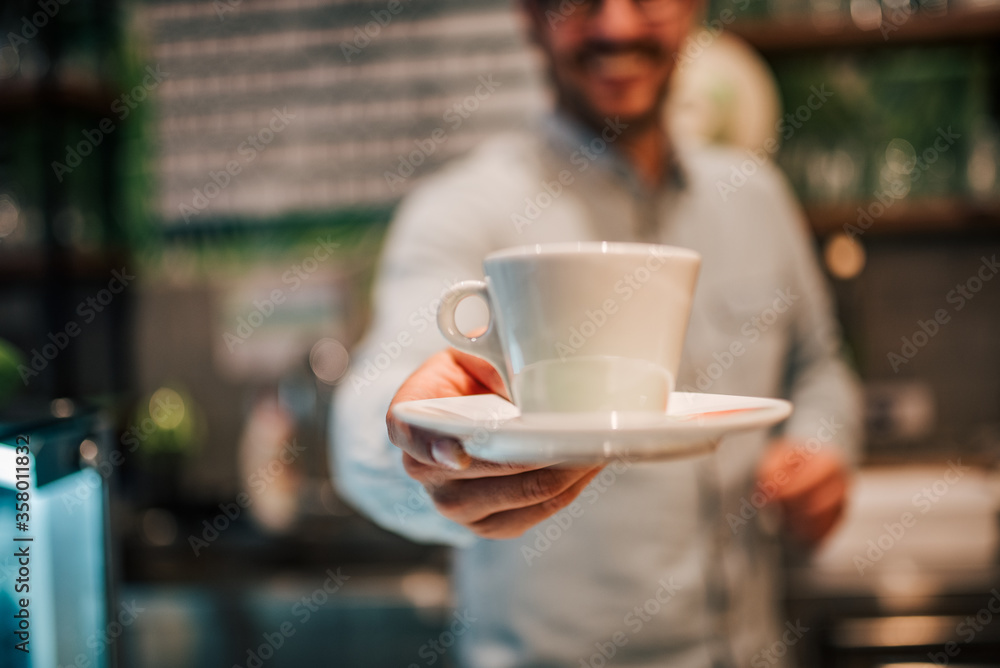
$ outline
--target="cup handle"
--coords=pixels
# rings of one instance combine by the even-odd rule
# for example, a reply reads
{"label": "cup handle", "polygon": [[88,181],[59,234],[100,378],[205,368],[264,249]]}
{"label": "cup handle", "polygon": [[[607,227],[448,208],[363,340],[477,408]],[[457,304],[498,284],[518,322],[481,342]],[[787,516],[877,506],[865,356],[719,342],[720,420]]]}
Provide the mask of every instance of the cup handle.
{"label": "cup handle", "polygon": [[[497,370],[508,392],[508,396],[512,396],[502,347],[497,330],[495,312],[486,283],[478,280],[469,280],[454,285],[443,295],[437,314],[437,322],[439,330],[448,342],[457,349],[485,360]],[[455,312],[459,303],[466,298],[474,296],[479,297],[486,303],[489,313],[489,321],[486,331],[477,337],[468,337],[459,330],[455,321]]]}

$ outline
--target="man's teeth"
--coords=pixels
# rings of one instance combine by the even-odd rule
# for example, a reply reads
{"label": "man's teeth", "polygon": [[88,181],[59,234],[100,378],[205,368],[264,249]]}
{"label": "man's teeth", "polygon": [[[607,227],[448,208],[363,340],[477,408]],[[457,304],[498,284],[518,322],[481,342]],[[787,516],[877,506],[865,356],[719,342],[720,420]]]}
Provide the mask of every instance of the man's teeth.
{"label": "man's teeth", "polygon": [[601,54],[592,58],[592,66],[596,73],[602,76],[617,77],[635,76],[641,74],[646,60],[643,56],[637,53],[623,53],[619,54]]}

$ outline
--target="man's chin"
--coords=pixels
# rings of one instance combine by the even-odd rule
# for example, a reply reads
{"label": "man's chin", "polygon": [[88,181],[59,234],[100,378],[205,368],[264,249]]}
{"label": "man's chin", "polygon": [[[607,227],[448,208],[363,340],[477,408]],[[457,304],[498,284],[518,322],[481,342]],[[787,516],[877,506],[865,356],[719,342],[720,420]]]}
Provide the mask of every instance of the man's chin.
{"label": "man's chin", "polygon": [[604,127],[610,121],[617,121],[627,124],[632,131],[648,126],[661,124],[662,102],[665,97],[665,89],[655,96],[646,94],[636,95],[608,95],[607,91],[587,90],[581,87],[576,89],[564,88],[558,98],[559,107],[587,125],[597,129]]}
{"label": "man's chin", "polygon": [[653,96],[647,91],[630,94],[620,95],[606,94],[609,92],[593,90],[590,94],[577,97],[579,111],[592,123],[603,125],[607,119],[617,119],[630,125],[645,126],[651,123],[658,123],[662,106],[660,98],[664,95]]}
{"label": "man's chin", "polygon": [[602,126],[610,120],[614,120],[634,129],[643,128],[660,124],[660,105],[627,105],[613,104],[589,107],[582,115],[589,124],[595,126]]}

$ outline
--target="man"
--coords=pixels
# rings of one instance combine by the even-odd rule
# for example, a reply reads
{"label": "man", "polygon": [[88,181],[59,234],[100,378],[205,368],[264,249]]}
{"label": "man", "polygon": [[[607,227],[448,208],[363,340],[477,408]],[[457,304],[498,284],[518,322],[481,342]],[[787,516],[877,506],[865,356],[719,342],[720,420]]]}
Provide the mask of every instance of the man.
{"label": "man", "polygon": [[[376,289],[376,317],[334,406],[334,471],[343,494],[377,522],[414,540],[454,544],[457,606],[464,619],[458,656],[465,666],[672,666],[775,665],[786,654],[789,628],[796,641],[803,631],[778,616],[772,535],[765,520],[779,506],[789,533],[810,544],[825,536],[843,511],[847,470],[859,437],[857,385],[840,358],[831,304],[798,210],[777,171],[764,167],[733,193],[717,188],[744,157],[720,150],[684,150],[669,141],[663,126],[663,106],[676,54],[698,11],[694,0],[523,0],[533,39],[545,54],[557,99],[555,113],[541,122],[530,141],[492,141],[424,183],[401,205],[386,245]],[[409,428],[385,415],[391,401],[504,391],[488,364],[445,347],[432,318],[441,294],[452,282],[481,277],[481,260],[491,251],[510,246],[572,240],[645,241],[695,248],[704,257],[678,381],[679,389],[730,394],[790,397],[797,409],[772,443],[764,432],[728,437],[715,455],[658,463],[617,460],[603,467],[555,468],[495,465],[469,458],[458,442]]]}

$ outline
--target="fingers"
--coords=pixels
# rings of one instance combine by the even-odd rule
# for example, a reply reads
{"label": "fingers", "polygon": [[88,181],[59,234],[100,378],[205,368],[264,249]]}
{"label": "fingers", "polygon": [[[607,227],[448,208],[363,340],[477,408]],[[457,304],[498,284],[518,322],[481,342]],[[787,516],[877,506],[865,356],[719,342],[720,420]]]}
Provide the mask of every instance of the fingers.
{"label": "fingers", "polygon": [[780,499],[785,514],[786,524],[791,532],[806,543],[817,543],[831,532],[842,516],[846,505],[848,485],[848,480],[843,471],[838,469],[834,472],[817,479],[814,486],[799,490],[796,494],[786,496]]}
{"label": "fingers", "polygon": [[470,529],[483,538],[496,539],[506,539],[519,537],[526,531],[569,505],[600,471],[602,466],[590,471],[560,494],[544,502],[523,508],[496,513],[469,525]]}
{"label": "fingers", "polygon": [[498,372],[491,364],[480,358],[451,348],[447,351],[453,358],[456,364],[463,368],[467,373],[490,392],[509,399],[508,393]]}
{"label": "fingers", "polygon": [[413,430],[410,426],[394,418],[390,409],[386,417],[386,424],[388,436],[391,442],[397,447],[404,451],[408,455],[420,461],[429,462],[433,461],[432,455],[415,441]]}
{"label": "fingers", "polygon": [[[403,447],[403,466],[410,477],[422,483],[440,484],[444,480],[458,480],[470,478],[488,478],[496,476],[504,476],[546,468],[548,464],[505,464],[486,461],[469,456],[458,441],[425,430],[413,429],[410,437],[412,441],[407,447]],[[411,454],[414,450],[426,453],[423,459],[418,459]]]}
{"label": "fingers", "polygon": [[804,515],[815,515],[833,506],[844,502],[848,485],[846,476],[841,474],[832,476],[823,480],[814,487],[804,490],[793,496],[787,496],[779,499],[787,513],[798,513]]}
{"label": "fingers", "polygon": [[[498,373],[488,363],[455,350],[444,350],[431,356],[400,386],[384,418],[390,441],[419,462],[427,464],[439,464],[453,470],[462,470],[470,466],[471,460],[454,438],[437,444],[443,438],[439,435],[414,428],[396,419],[392,413],[392,406],[400,402],[443,397],[455,397],[489,393],[494,385],[503,386]],[[491,385],[484,384],[481,379]]]}
{"label": "fingers", "polygon": [[773,445],[765,454],[758,469],[759,487],[770,496],[780,499],[792,499],[826,483],[830,478],[846,476],[846,468],[841,457],[833,451],[823,450],[811,452],[787,441]]}
{"label": "fingers", "polygon": [[[846,469],[837,457],[827,454],[822,454],[796,468],[786,470],[786,479],[784,483],[776,486],[775,499],[784,502],[795,502],[836,481],[844,482],[846,478]],[[770,479],[775,481],[780,478],[776,475]]]}
{"label": "fingers", "polygon": [[819,513],[835,505],[840,504],[845,500],[848,486],[848,479],[844,472],[839,470],[818,480],[814,486],[800,490],[795,495],[786,495],[781,499],[782,503],[791,508],[797,509],[804,513]]}
{"label": "fingers", "polygon": [[468,469],[473,460],[465,451],[459,442],[452,438],[436,433],[410,426],[398,420],[387,418],[387,430],[391,442],[402,450],[410,458],[426,466],[438,467],[457,472]]}
{"label": "fingers", "polygon": [[808,513],[793,512],[786,515],[786,523],[792,533],[801,540],[807,543],[816,544],[829,535],[843,516],[846,503],[844,498],[824,508],[818,508]]}
{"label": "fingers", "polygon": [[562,469],[550,467],[517,474],[498,477],[490,477],[471,480],[453,480],[428,490],[433,501],[441,514],[461,524],[471,525],[497,513],[543,504],[565,492],[596,469],[590,467],[579,469]]}
{"label": "fingers", "polygon": [[847,470],[840,457],[834,453],[827,451],[808,453],[785,443],[778,445],[766,454],[760,468],[758,485],[761,490],[769,491],[770,498],[780,504],[784,512],[786,526],[793,535],[808,543],[817,543],[829,534],[843,515],[846,504],[849,483]]}

